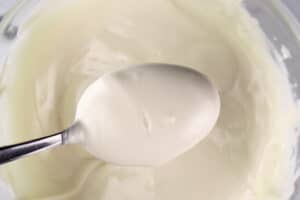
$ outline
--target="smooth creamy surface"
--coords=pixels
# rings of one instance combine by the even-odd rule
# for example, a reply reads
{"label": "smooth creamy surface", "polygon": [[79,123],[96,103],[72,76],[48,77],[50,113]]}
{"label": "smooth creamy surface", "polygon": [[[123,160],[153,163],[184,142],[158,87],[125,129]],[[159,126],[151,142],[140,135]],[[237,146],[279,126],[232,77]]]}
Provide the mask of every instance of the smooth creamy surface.
{"label": "smooth creamy surface", "polygon": [[15,162],[1,168],[6,181],[11,184],[17,199],[84,200],[184,200],[287,200],[293,189],[295,165],[295,125],[298,121],[296,105],[293,101],[286,75],[271,56],[264,37],[257,24],[240,4],[238,0],[118,0],[62,0],[42,1],[41,8],[21,31],[21,35],[7,61],[5,68],[5,79],[1,80],[2,95],[0,103],[5,104],[5,110],[1,114],[1,144],[7,144],[49,134],[69,126],[74,118],[76,104],[83,90],[94,80],[105,73],[120,67],[147,62],[164,62],[191,66],[209,76],[219,88],[221,99],[221,111],[219,120],[215,128],[206,139],[194,148],[177,159],[159,168],[128,168],[109,165],[95,159],[79,146],[68,146]]}
{"label": "smooth creamy surface", "polygon": [[92,154],[98,158],[109,163],[130,166],[158,166],[164,164],[189,150],[207,136],[214,126],[218,118],[220,109],[220,102],[218,92],[211,82],[202,74],[192,69],[168,64],[154,64],[148,63],[105,74],[90,85],[89,85],[80,98],[76,111],[75,131],[70,132],[74,137],[83,138],[81,142],[87,149]]}

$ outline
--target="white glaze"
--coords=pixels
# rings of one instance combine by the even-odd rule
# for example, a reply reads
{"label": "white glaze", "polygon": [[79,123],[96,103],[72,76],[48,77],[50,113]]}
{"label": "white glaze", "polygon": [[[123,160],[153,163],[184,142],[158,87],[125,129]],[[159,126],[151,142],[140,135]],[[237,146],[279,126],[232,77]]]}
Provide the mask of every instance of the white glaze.
{"label": "white glaze", "polygon": [[77,102],[85,88],[96,79],[105,73],[127,66],[148,62],[158,62],[173,63],[192,67],[208,75],[220,90],[221,108],[220,117],[211,134],[202,142],[190,151],[164,166],[155,169],[118,167],[100,162],[79,146],[65,147],[52,152],[47,152],[7,165],[1,170],[15,191],[19,199],[84,200],[154,200],[200,200],[287,200],[293,189],[295,174],[295,155],[293,151],[297,136],[294,130],[299,118],[298,108],[294,102],[286,75],[273,58],[264,36],[256,22],[240,4],[239,0],[178,0],[174,1],[160,0],[88,0],[52,0],[42,2],[41,9],[20,32],[21,36],[7,62],[5,78],[1,82],[1,88],[5,88],[1,101],[5,106],[5,112],[1,112],[1,133],[5,133],[1,142],[8,144],[49,134],[69,126],[74,119]]}
{"label": "white glaze", "polygon": [[194,70],[173,65],[161,64],[144,64],[104,75],[89,86],[80,98],[77,108],[76,117],[77,123],[83,126],[82,130],[84,138],[83,142],[89,152],[100,159],[110,163],[133,166],[154,166],[161,165],[168,161],[173,159],[191,148],[206,136],[207,136],[215,124],[219,114],[220,106],[219,95],[212,83],[205,76]]}

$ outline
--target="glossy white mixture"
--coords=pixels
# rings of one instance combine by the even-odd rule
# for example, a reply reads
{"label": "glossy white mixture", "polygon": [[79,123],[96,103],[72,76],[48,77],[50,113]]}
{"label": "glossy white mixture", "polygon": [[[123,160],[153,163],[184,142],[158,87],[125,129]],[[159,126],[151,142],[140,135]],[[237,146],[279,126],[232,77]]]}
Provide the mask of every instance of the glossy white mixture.
{"label": "glossy white mixture", "polygon": [[75,137],[83,138],[81,142],[83,143],[89,152],[98,158],[109,163],[132,166],[156,166],[161,165],[175,158],[190,149],[208,135],[215,124],[219,115],[220,108],[220,104],[218,92],[209,80],[205,76],[194,70],[187,68],[174,65],[162,64],[145,64],[107,74],[101,77],[91,84],[83,93],[77,106],[75,127],[74,131]]}
{"label": "glossy white mixture", "polygon": [[146,62],[163,62],[190,66],[202,72],[212,79],[220,91],[221,105],[220,117],[216,126],[207,138],[194,148],[178,158],[159,168],[128,168],[106,164],[96,159],[79,146],[68,146],[9,164],[1,169],[6,181],[11,184],[18,199],[84,200],[184,200],[287,200],[292,191],[295,178],[295,158],[294,149],[297,136],[294,129],[298,121],[298,109],[293,100],[286,74],[278,65],[270,54],[265,38],[256,22],[241,5],[239,0],[108,0],[53,0],[42,2],[41,8],[21,31],[21,35],[8,59],[5,71],[5,79],[1,80],[1,88],[5,88],[0,101],[7,110],[1,113],[1,136],[1,143],[8,144],[49,134],[67,127],[71,124],[75,116],[76,104],[85,88],[94,80],[105,73],[123,67]]}

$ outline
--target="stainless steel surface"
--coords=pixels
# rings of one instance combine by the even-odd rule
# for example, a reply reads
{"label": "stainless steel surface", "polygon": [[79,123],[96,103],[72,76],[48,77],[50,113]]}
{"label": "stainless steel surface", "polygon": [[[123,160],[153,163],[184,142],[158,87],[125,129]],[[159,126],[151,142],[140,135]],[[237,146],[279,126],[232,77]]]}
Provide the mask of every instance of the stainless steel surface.
{"label": "stainless steel surface", "polygon": [[66,129],[52,135],[47,136],[20,143],[6,146],[0,147],[0,165],[31,155],[42,151],[51,149],[60,146],[60,145],[71,144],[77,143],[81,141],[81,136],[80,138],[81,130],[81,125],[79,122],[75,122],[73,125]]}
{"label": "stainless steel surface", "polygon": [[64,132],[65,131],[49,136],[33,140],[17,144],[1,147],[0,148],[0,164],[4,164],[24,157],[30,155],[37,153],[41,151],[53,148],[63,144]]}

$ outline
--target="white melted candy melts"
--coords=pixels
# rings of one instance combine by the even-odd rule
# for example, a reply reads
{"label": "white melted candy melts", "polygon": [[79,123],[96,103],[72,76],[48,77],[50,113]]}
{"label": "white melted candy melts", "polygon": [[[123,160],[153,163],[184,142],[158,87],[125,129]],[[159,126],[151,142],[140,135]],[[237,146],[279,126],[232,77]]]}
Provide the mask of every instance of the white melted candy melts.
{"label": "white melted candy melts", "polygon": [[218,93],[209,80],[203,75],[194,70],[173,65],[159,64],[146,64],[105,75],[97,80],[86,89],[81,98],[78,104],[77,119],[84,128],[84,144],[89,152],[99,158],[108,162],[123,165],[128,165],[151,166],[160,165],[176,157],[192,147],[205,137],[213,127],[218,117],[220,105]]}
{"label": "white melted candy melts", "polygon": [[[17,40],[8,58],[0,80],[1,91],[0,102],[0,143],[4,145],[44,136],[69,127],[75,118],[78,101],[87,87],[101,76],[124,67],[150,62],[171,63],[190,67],[208,76],[218,88],[221,102],[220,114],[216,125],[206,138],[177,158],[158,167],[153,168],[116,166],[104,162],[87,152],[82,145],[67,145],[52,151],[43,152],[1,167],[0,173],[7,183],[12,187],[17,199],[28,200],[44,199],[51,200],[204,200],[289,200],[294,188],[296,176],[296,143],[298,134],[294,131],[299,124],[299,107],[294,101],[287,75],[280,65],[287,56],[277,51],[279,59],[275,60],[271,53],[276,50],[269,48],[266,38],[258,23],[247,11],[240,0],[77,0],[44,0],[26,25],[19,28]],[[155,120],[147,111],[139,116],[140,128],[145,127],[143,134],[147,133],[146,128],[155,134]],[[170,112],[167,118],[163,117],[167,123],[178,123],[180,117]],[[133,105],[125,94],[119,93],[125,102],[120,105]],[[177,99],[168,98],[170,103],[175,103]],[[109,127],[114,121],[109,120],[105,128]],[[133,107],[133,111],[143,111],[137,107]],[[100,131],[98,136],[108,132]],[[142,125],[144,115],[146,124]]]}

